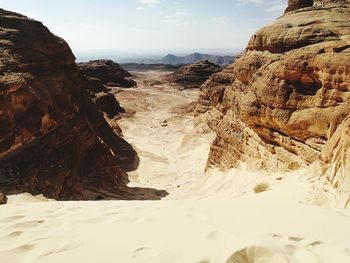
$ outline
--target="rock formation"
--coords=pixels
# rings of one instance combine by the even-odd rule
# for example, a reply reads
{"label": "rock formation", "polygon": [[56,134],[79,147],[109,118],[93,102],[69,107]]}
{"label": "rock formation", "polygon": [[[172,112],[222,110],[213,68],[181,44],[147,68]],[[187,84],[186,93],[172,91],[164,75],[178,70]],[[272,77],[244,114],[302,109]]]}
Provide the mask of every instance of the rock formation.
{"label": "rock formation", "polygon": [[6,195],[0,192],[0,205],[6,204],[7,203],[7,199]]}
{"label": "rock formation", "polygon": [[101,83],[106,86],[119,87],[127,88],[136,86],[136,82],[129,77],[131,77],[130,73],[125,70],[118,64],[110,60],[96,60],[92,61],[83,63],[79,63],[78,65],[81,71],[88,79],[88,80],[92,81],[96,84]]}
{"label": "rock formation", "polygon": [[207,60],[206,61],[202,61],[182,67],[180,69],[169,75],[165,79],[169,82],[181,88],[181,89],[198,88],[213,74],[218,72],[223,69],[219,66]]}
{"label": "rock formation", "polygon": [[204,113],[209,127],[216,132],[217,137],[212,146],[209,158],[209,165],[218,165],[222,167],[234,167],[242,161],[249,162],[258,167],[281,170],[298,168],[323,158],[329,180],[339,189],[341,204],[346,205],[349,199],[350,179],[348,134],[350,107],[350,29],[349,25],[350,9],[349,0],[341,1],[314,1],[314,5],[310,7],[310,1],[289,1],[289,6],[286,13],[273,23],[263,28],[253,35],[248,44],[246,53],[239,57],[236,61],[221,72],[213,75],[201,88],[201,95],[195,112],[198,116]]}
{"label": "rock formation", "polygon": [[125,113],[125,109],[121,107],[119,103],[113,94],[103,92],[101,93],[94,94],[94,95],[92,100],[98,109],[102,112],[106,113],[108,118],[112,119],[120,113]]}
{"label": "rock formation", "polygon": [[92,100],[100,111],[105,113],[108,118],[112,119],[125,111],[120,105],[114,95],[110,93],[111,87],[115,87],[128,88],[136,86],[136,82],[130,78],[131,74],[127,71],[123,69],[120,65],[110,60],[97,60],[78,64],[80,70],[86,79],[87,83],[84,85],[87,89],[92,99]]}
{"label": "rock formation", "polygon": [[308,7],[312,7],[313,5],[313,0],[288,0],[288,6],[285,12],[289,12],[303,8]]}
{"label": "rock formation", "polygon": [[0,135],[0,190],[5,193],[16,191],[25,191],[35,194],[41,193],[48,197],[64,200],[94,198],[94,193],[99,193],[100,198],[117,191],[125,175],[124,171],[136,168],[138,161],[137,154],[128,143],[116,135],[91,101],[87,93],[86,81],[81,77],[71,50],[64,40],[54,35],[41,23],[19,14],[0,9]]}

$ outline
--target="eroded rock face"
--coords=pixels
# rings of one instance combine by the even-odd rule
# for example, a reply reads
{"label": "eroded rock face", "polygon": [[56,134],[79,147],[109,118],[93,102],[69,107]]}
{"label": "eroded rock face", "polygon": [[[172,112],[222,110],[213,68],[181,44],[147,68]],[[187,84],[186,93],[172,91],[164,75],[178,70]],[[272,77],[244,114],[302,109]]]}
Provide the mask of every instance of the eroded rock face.
{"label": "eroded rock face", "polygon": [[[242,161],[249,162],[260,168],[277,169],[295,169],[321,159],[322,151],[350,113],[350,29],[349,24],[350,10],[348,0],[330,3],[326,1],[314,1],[314,6],[287,12],[275,22],[257,32],[250,40],[246,52],[231,65],[221,72],[213,75],[201,88],[200,100],[195,112],[199,115],[205,113],[209,127],[216,132],[217,136],[210,153],[209,164],[225,167],[234,167]],[[343,169],[338,169],[335,177],[350,177],[349,171],[345,173]],[[340,191],[345,191],[345,180],[330,179],[343,182],[338,184]],[[324,156],[330,156],[329,152],[340,150],[336,147],[330,149]],[[342,167],[346,167],[345,162],[338,164]],[[335,159],[328,162],[334,163]]]}
{"label": "eroded rock face", "polygon": [[89,79],[87,80],[91,80],[97,84],[98,84],[98,81],[104,85],[108,86],[117,87],[122,87],[127,88],[136,86],[136,82],[129,77],[131,77],[130,73],[125,70],[118,64],[110,60],[103,60],[102,59],[83,63],[79,63],[78,65],[83,74]]}
{"label": "eroded rock face", "polygon": [[308,7],[312,7],[314,1],[312,0],[288,0],[288,6],[285,12],[289,12],[297,10],[303,8]]}
{"label": "eroded rock face", "polygon": [[48,197],[64,200],[69,199],[83,199],[94,198],[86,192],[102,192],[102,197],[108,193],[117,191],[122,179],[125,174],[124,170],[135,168],[138,161],[136,153],[129,144],[115,134],[86,93],[87,89],[75,63],[75,59],[67,43],[62,39],[52,34],[42,23],[27,18],[19,14],[0,9],[0,134],[0,188],[4,193],[12,191],[25,191],[34,194],[41,193]]}
{"label": "eroded rock face", "polygon": [[349,207],[350,197],[350,113],[338,127],[334,133],[330,138],[322,150],[322,158],[326,164],[327,170],[326,174],[328,179],[332,184],[335,188],[340,189],[339,196],[339,204],[344,207]]}
{"label": "eroded rock face", "polygon": [[180,87],[181,89],[198,88],[213,74],[218,72],[222,70],[222,67],[206,60],[204,61],[199,61],[199,62],[182,67],[178,70],[171,74],[166,77],[167,81],[175,85]]}

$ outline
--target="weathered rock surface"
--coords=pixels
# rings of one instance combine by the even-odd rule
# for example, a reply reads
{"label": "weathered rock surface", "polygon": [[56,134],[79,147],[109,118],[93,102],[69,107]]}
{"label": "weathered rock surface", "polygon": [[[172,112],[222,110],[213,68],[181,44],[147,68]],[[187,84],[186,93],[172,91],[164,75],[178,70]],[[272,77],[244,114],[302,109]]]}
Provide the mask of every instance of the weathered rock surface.
{"label": "weathered rock surface", "polygon": [[328,179],[332,184],[336,188],[340,189],[339,196],[339,203],[341,206],[348,207],[350,200],[350,113],[347,118],[345,118],[323,148],[322,151],[322,157],[326,165],[327,170],[326,174]]}
{"label": "weathered rock surface", "polygon": [[183,89],[195,88],[199,88],[211,75],[218,72],[222,70],[222,67],[206,60],[204,61],[199,61],[199,62],[182,67],[173,73],[165,77],[165,80]]}
{"label": "weathered rock surface", "polygon": [[6,195],[0,192],[0,205],[6,204],[7,203],[7,199]]}
{"label": "weathered rock surface", "polygon": [[[344,121],[350,113],[350,33],[349,19],[350,15],[349,1],[315,1],[313,6],[304,7],[305,1],[290,1],[290,9],[275,22],[258,31],[250,40],[246,52],[231,65],[219,73],[214,74],[201,88],[201,94],[195,113],[199,115],[205,113],[208,125],[217,135],[209,156],[209,164],[225,167],[234,167],[242,161],[249,162],[260,168],[293,169],[309,164],[320,159],[322,150],[324,158],[328,159],[330,167],[336,167],[329,173],[329,178],[339,189],[341,193],[348,192],[350,172],[347,168],[348,160],[345,128],[348,123]],[[333,159],[333,152],[340,152],[345,159]],[[341,147],[333,141],[342,141]]]}
{"label": "weathered rock surface", "polygon": [[125,70],[118,64],[110,60],[104,60],[97,60],[81,63],[77,63],[82,73],[90,80],[91,80],[97,84],[99,80],[103,85],[115,87],[120,87],[127,88],[136,86],[136,82],[129,77],[131,77],[130,73]]}
{"label": "weathered rock surface", "polygon": [[67,43],[62,39],[52,34],[42,23],[27,18],[19,14],[0,9],[0,170],[0,190],[6,193],[13,191],[25,191],[34,194],[41,193],[48,197],[64,200],[69,199],[85,199],[94,198],[93,193],[99,192],[100,198],[119,191],[121,185],[124,185],[125,170],[134,169],[138,163],[138,158],[136,153],[128,143],[116,135],[92,102],[86,92],[87,89],[75,63],[75,59]]}
{"label": "weathered rock surface", "polygon": [[289,12],[303,8],[308,7],[312,7],[313,5],[313,0],[288,0],[288,6],[285,12]]}

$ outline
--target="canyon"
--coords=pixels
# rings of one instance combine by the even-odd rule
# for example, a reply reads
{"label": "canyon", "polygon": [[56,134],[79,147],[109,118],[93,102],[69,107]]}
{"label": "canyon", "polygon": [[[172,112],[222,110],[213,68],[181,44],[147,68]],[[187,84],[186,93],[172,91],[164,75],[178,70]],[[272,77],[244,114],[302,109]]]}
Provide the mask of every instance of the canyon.
{"label": "canyon", "polygon": [[300,263],[321,262],[344,263],[350,260],[349,234],[350,166],[350,2],[346,0],[329,1],[325,0],[306,1],[290,0],[284,14],[274,22],[256,32],[247,44],[246,51],[235,58],[233,63],[224,68],[207,61],[201,61],[178,69],[161,65],[129,65],[129,72],[111,60],[98,60],[76,64],[74,56],[67,43],[53,34],[41,23],[16,13],[0,9],[0,205],[0,242],[0,258],[6,262],[57,262],[74,259],[85,262],[107,261],[133,262],[246,263],[251,262]]}

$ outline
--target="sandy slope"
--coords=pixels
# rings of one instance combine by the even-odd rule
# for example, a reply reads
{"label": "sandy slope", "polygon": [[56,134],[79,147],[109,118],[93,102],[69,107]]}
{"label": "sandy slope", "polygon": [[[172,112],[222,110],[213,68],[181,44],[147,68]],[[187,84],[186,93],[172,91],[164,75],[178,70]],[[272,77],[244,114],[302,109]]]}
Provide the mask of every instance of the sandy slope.
{"label": "sandy slope", "polygon": [[[141,83],[146,78],[159,78],[159,72],[148,72],[147,75],[139,75],[139,88],[118,93],[118,98],[124,107],[136,110],[136,115],[120,121],[126,139],[133,144],[139,153],[141,162],[138,170],[130,174],[130,186],[153,188],[167,191],[168,195],[162,201],[109,201],[87,202],[59,202],[46,200],[41,197],[35,198],[28,195],[10,196],[8,205],[0,206],[0,262],[117,262],[168,263],[172,262],[191,263],[225,263],[232,253],[243,248],[248,248],[230,262],[289,262],[311,263],[316,262],[343,263],[350,262],[350,210],[328,208],[333,204],[329,190],[320,188],[321,183],[313,177],[315,166],[292,174],[265,174],[242,165],[239,169],[226,172],[213,170],[203,173],[210,143],[210,135],[196,134],[187,105],[196,99],[197,91],[180,92],[169,87],[150,87]],[[267,182],[271,187],[265,192],[256,195],[252,190],[258,182]]]}

